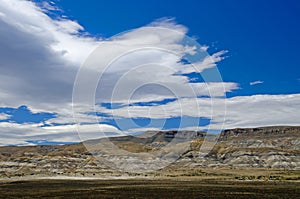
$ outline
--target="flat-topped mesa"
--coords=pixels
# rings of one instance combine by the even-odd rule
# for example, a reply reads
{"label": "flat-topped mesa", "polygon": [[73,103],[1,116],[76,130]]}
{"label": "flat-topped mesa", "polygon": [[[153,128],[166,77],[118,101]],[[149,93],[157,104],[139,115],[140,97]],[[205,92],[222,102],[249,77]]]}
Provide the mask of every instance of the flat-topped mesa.
{"label": "flat-topped mesa", "polygon": [[169,139],[167,138],[171,139],[175,138],[180,139],[201,138],[205,137],[207,133],[205,132],[198,131],[184,130],[170,130],[156,131],[152,130],[154,131],[147,131],[145,134],[157,136],[158,135],[163,135],[164,138]]}
{"label": "flat-topped mesa", "polygon": [[274,135],[278,136],[282,135],[283,136],[289,136],[296,135],[300,136],[300,127],[293,127],[289,126],[289,127],[282,126],[278,126],[276,127],[268,127],[248,128],[240,128],[225,130],[221,133],[221,137],[226,138],[230,137],[247,136],[270,136]]}
{"label": "flat-topped mesa", "polygon": [[181,131],[171,130],[173,131],[168,131],[164,132],[166,138],[177,138],[181,139],[192,138],[203,137],[201,138],[205,137],[206,133],[205,132],[191,131]]}
{"label": "flat-topped mesa", "polygon": [[[258,137],[256,136],[262,137],[267,136],[265,137],[274,136],[300,136],[300,127],[298,126],[292,127],[294,126],[277,126],[273,127],[268,127],[246,128],[239,128],[226,130],[222,131],[220,135],[220,139],[225,139],[244,136],[248,137]],[[145,135],[151,135],[158,138],[159,137],[167,141],[174,138],[181,139],[186,139],[203,138],[209,133],[200,131],[182,130],[165,130],[159,131],[151,130],[153,131],[149,131],[145,132]]]}

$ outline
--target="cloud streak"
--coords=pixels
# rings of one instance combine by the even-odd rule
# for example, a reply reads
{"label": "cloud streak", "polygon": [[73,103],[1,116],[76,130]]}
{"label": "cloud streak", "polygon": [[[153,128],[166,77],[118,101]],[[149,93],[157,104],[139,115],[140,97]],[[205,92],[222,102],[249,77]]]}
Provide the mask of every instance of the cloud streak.
{"label": "cloud streak", "polygon": [[5,120],[10,118],[12,116],[5,113],[0,113],[0,120]]}
{"label": "cloud streak", "polygon": [[251,86],[259,84],[263,84],[265,82],[263,81],[255,81],[253,82],[248,83],[251,85],[249,86]]}

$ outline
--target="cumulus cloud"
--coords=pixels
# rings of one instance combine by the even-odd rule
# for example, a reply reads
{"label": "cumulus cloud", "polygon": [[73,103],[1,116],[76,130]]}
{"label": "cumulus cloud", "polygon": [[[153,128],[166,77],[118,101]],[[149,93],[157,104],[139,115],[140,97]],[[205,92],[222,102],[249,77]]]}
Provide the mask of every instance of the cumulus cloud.
{"label": "cumulus cloud", "polygon": [[[0,77],[1,106],[8,106],[17,107],[21,104],[25,104],[33,110],[47,110],[52,112],[56,112],[70,107],[73,84],[79,66],[100,43],[106,47],[105,56],[114,56],[121,49],[131,47],[137,47],[141,45],[155,45],[164,49],[172,50],[180,55],[186,52],[186,47],[177,42],[184,36],[187,31],[186,27],[177,24],[170,20],[159,20],[148,25],[120,35],[110,40],[106,41],[86,36],[82,36],[79,32],[85,29],[75,21],[59,18],[53,19],[46,14],[43,9],[37,6],[34,2],[17,0],[1,0],[0,8],[1,14],[0,22],[1,24],[1,58]],[[173,73],[179,70],[182,65],[178,63],[180,57],[160,52],[146,51],[126,57],[125,61],[130,62],[125,65],[120,60],[117,66],[111,68],[120,70],[116,71],[108,71],[106,77],[111,78],[109,75],[113,74],[115,79],[120,77],[118,75],[134,65],[142,63],[142,60],[157,60],[156,64],[173,66]],[[166,71],[156,71],[155,77],[161,75],[161,78],[168,78],[173,79],[181,84],[188,81],[186,77],[173,77],[168,74],[162,74]],[[215,53],[211,59],[216,61],[220,60],[223,53]],[[149,31],[149,27],[156,27],[156,32]],[[162,28],[169,28],[174,30],[174,32],[167,31]],[[208,63],[207,67],[211,67],[213,61]],[[109,80],[107,84],[112,83]]]}
{"label": "cumulus cloud", "polygon": [[0,19],[0,46],[1,55],[0,72],[1,76],[0,80],[1,106],[8,106],[17,107],[23,103],[33,108],[46,108],[48,104],[63,104],[69,102],[72,92],[72,88],[77,69],[80,64],[97,45],[97,40],[93,38],[89,38],[74,34],[83,28],[76,22],[70,20],[52,19],[31,1],[0,0],[0,12],[2,13]]}

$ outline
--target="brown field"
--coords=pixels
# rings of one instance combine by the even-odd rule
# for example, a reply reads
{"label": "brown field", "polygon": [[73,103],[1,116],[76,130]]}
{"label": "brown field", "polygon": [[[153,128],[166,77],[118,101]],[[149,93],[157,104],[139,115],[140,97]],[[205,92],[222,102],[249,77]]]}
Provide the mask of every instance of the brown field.
{"label": "brown field", "polygon": [[227,180],[199,180],[191,178],[192,179],[155,179],[157,180],[145,179],[115,180],[43,180],[9,181],[4,181],[0,182],[0,197],[3,198],[74,198],[290,198],[300,198],[300,182],[292,181],[253,181]]}

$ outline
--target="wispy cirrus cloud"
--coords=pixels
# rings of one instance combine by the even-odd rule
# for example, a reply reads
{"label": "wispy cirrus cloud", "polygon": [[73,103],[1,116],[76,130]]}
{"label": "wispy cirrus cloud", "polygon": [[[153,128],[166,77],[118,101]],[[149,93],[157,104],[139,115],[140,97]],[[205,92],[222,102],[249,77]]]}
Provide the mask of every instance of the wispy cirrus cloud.
{"label": "wispy cirrus cloud", "polygon": [[5,120],[11,117],[11,115],[4,113],[0,113],[0,120]]}
{"label": "wispy cirrus cloud", "polygon": [[257,81],[254,81],[249,83],[250,85],[251,86],[259,84],[263,84],[265,82],[263,81],[259,81],[261,80]]}

